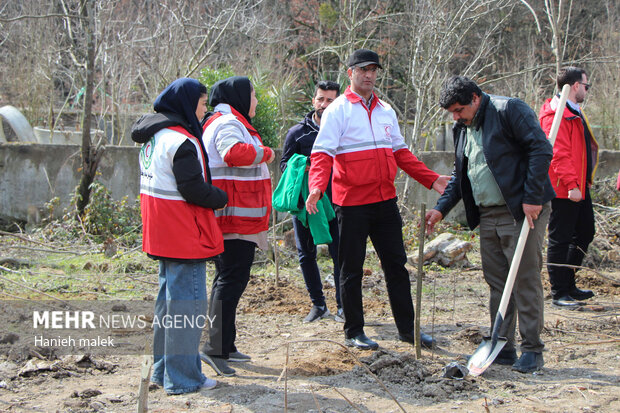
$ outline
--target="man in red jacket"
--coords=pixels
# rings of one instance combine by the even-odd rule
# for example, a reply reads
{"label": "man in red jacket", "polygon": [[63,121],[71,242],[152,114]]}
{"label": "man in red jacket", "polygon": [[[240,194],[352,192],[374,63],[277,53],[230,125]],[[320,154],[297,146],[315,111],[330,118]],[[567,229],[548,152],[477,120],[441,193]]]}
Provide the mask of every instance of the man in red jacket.
{"label": "man in red jacket", "polygon": [[[589,191],[598,162],[598,146],[586,117],[579,105],[585,100],[590,87],[585,70],[575,67],[567,67],[562,69],[557,78],[557,85],[560,91],[565,84],[571,85],[567,103],[553,149],[553,156],[549,172],[551,182],[556,193],[556,198],[552,200],[552,210],[549,222],[548,248],[547,257],[553,304],[562,307],[575,307],[580,305],[579,301],[588,299],[594,296],[593,291],[578,289],[575,282],[576,268],[570,266],[580,266],[589,245],[593,239],[595,231],[592,203]],[[539,116],[541,125],[548,136],[560,97],[556,96],[547,100],[541,109]]]}
{"label": "man in red jacket", "polygon": [[[309,177],[310,194],[305,205],[309,213],[317,213],[316,203],[326,191],[333,166],[332,187],[332,199],[338,219],[340,240],[339,251],[341,298],[345,318],[344,331],[347,345],[363,349],[376,349],[379,345],[365,335],[362,299],[362,280],[367,238],[370,238],[381,262],[384,272],[389,299],[400,340],[413,343],[414,313],[410,289],[409,275],[405,265],[407,259],[402,238],[402,220],[398,209],[394,181],[398,167],[428,188],[442,193],[450,178],[431,171],[409,151],[400,130],[394,110],[385,102],[379,99],[373,90],[381,64],[377,53],[366,49],[355,50],[349,59],[347,72],[352,85],[324,110],[320,129],[312,150]],[[434,342],[431,336],[421,334],[421,346],[432,347]]]}

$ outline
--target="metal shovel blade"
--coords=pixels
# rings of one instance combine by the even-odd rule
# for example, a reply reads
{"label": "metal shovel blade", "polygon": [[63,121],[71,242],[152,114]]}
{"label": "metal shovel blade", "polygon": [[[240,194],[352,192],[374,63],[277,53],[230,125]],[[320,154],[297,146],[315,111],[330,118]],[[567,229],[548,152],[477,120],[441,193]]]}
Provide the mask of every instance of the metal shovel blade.
{"label": "metal shovel blade", "polygon": [[485,337],[479,346],[469,359],[466,367],[468,368],[470,376],[478,376],[481,374],[490,366],[507,342],[507,338],[499,337],[495,340],[492,340],[491,337]]}

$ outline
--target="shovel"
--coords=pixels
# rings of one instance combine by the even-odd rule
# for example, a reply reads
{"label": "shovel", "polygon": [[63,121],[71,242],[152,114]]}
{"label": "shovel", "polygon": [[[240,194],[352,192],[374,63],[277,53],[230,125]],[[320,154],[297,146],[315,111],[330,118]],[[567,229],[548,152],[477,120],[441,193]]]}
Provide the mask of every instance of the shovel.
{"label": "shovel", "polygon": [[[504,337],[500,337],[499,332],[504,319],[509,302],[524,248],[529,232],[528,220],[524,218],[523,223],[506,281],[504,289],[494,323],[491,336],[485,338],[468,361],[467,366],[470,375],[474,376],[478,376],[484,372],[492,363],[505,345],[508,340]],[[570,85],[564,85],[555,114],[549,136],[549,141],[553,145],[558,132],[570,88]]]}

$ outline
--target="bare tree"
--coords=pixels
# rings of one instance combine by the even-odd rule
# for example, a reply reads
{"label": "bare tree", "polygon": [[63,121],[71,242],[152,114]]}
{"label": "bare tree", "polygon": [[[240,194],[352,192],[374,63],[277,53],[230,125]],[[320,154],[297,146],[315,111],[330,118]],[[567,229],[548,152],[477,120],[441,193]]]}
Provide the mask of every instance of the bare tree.
{"label": "bare tree", "polygon": [[86,79],[82,125],[82,176],[77,190],[76,205],[78,216],[82,216],[90,198],[90,186],[94,180],[97,168],[104,151],[104,146],[97,145],[93,146],[91,139],[91,122],[93,94],[95,79],[95,55],[96,51],[95,16],[94,14],[95,0],[82,0],[80,6],[80,16],[81,14],[85,34],[86,50],[86,60],[85,64],[86,74]]}
{"label": "bare tree", "polygon": [[[113,125],[113,143],[120,143],[133,112],[149,110],[152,99],[173,79],[183,76],[197,77],[203,67],[231,66],[236,73],[254,74],[271,84],[270,92],[281,102],[282,119],[288,126],[304,107],[303,91],[323,77],[346,83],[345,62],[351,51],[362,46],[374,49],[382,55],[385,68],[377,84],[378,95],[392,104],[400,119],[412,150],[433,149],[433,136],[444,121],[436,104],[442,81],[455,72],[473,77],[488,90],[520,96],[533,106],[551,92],[553,74],[562,63],[601,66],[592,76],[608,85],[604,92],[618,91],[618,53],[612,30],[619,23],[616,4],[610,0],[591,0],[586,7],[571,0],[388,0],[380,2],[373,0],[207,0],[202,2],[171,0],[140,2],[133,0],[9,0],[0,4],[0,99],[23,108],[33,124],[46,124],[54,130],[73,107],[83,111],[88,100],[92,100],[93,126],[106,120]],[[94,53],[92,99],[77,99],[86,93],[88,52],[87,29],[93,33]],[[93,12],[91,23],[82,12],[89,3]],[[600,120],[617,122],[608,110]],[[618,126],[609,133],[616,142]]]}
{"label": "bare tree", "polygon": [[[443,132],[443,110],[437,105],[439,92],[445,79],[452,74],[460,74],[475,78],[496,63],[494,57],[498,43],[496,38],[510,15],[512,7],[510,0],[496,0],[455,2],[450,0],[440,2],[425,0],[415,1],[408,13],[408,29],[412,31],[408,48],[409,70],[409,83],[404,90],[412,92],[414,118],[409,131],[410,138],[409,145],[411,150],[421,149],[428,150],[434,146],[434,131],[439,129]],[[407,197],[410,179],[407,175],[405,183],[403,197]],[[497,19],[498,10],[503,18]]]}

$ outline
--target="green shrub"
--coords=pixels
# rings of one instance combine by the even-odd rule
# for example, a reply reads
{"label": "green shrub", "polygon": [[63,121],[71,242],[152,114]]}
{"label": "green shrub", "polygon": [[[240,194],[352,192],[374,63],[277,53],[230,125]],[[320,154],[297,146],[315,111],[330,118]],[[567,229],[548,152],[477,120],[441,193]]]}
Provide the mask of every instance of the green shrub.
{"label": "green shrub", "polygon": [[[54,219],[55,212],[59,207],[59,197],[52,198],[46,205],[48,212],[48,216],[44,221],[45,226],[41,230],[46,236],[53,240],[69,241],[73,239],[81,239],[86,237],[95,242],[113,242],[130,247],[138,246],[141,241],[141,216],[139,199],[131,200],[126,196],[119,201],[112,199],[109,190],[102,184],[96,181],[91,184],[91,192],[89,202],[82,217],[76,217],[75,200],[71,202],[69,207],[64,209],[62,219]],[[74,197],[78,196],[76,190]]]}
{"label": "green shrub", "polygon": [[[267,78],[255,79],[251,76],[248,76],[252,82],[258,101],[256,115],[252,120],[252,124],[260,134],[264,145],[271,147],[278,147],[279,145],[280,116],[277,99]],[[224,67],[219,69],[203,68],[198,80],[205,85],[210,93],[211,88],[217,81],[236,75],[230,67]]]}
{"label": "green shrub", "polygon": [[96,181],[90,185],[91,191],[90,200],[85,210],[82,223],[87,233],[97,237],[100,241],[121,236],[128,236],[128,234],[135,234],[129,238],[133,241],[139,236],[141,231],[136,231],[140,228],[141,222],[140,208],[138,200],[130,201],[127,196],[123,197],[120,201],[116,201],[112,198],[108,189],[102,184]]}

